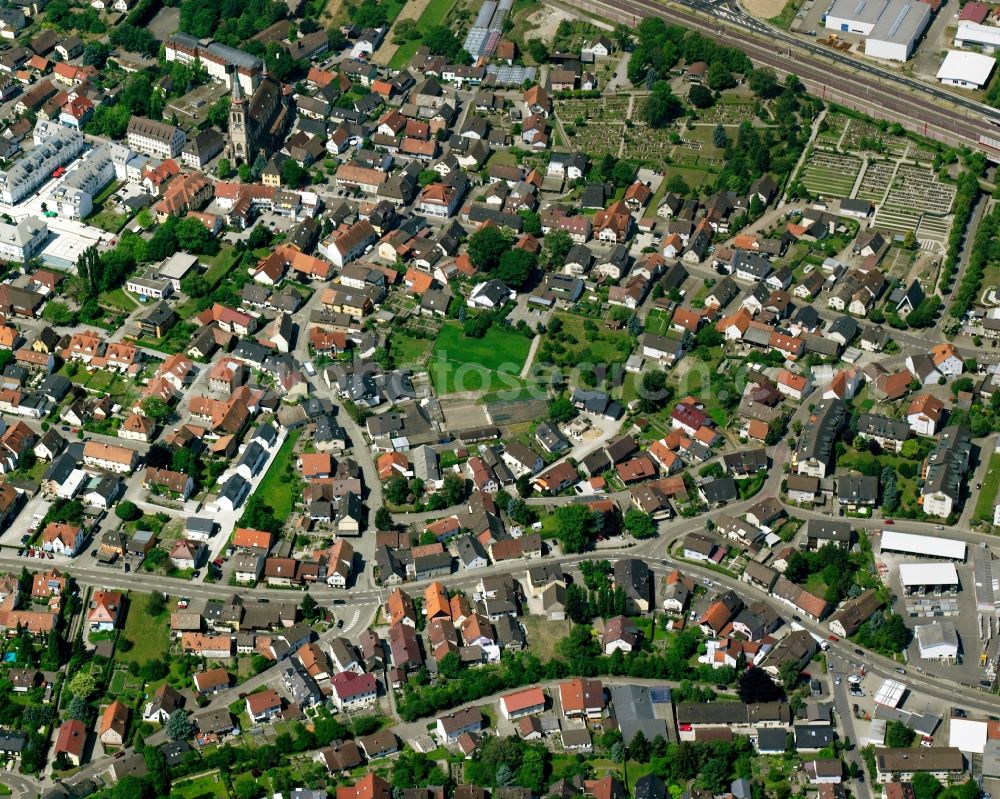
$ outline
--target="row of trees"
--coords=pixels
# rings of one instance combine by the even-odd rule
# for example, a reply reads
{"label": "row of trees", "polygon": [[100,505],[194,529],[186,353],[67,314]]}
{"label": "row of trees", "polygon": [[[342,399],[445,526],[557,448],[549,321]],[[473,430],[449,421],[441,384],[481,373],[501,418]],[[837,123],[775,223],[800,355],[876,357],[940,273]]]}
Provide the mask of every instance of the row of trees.
{"label": "row of trees", "polygon": [[234,47],[244,47],[255,34],[287,15],[287,5],[276,0],[183,0],[180,4],[180,29],[198,38],[213,38]]}
{"label": "row of trees", "polygon": [[[959,175],[953,210],[954,218],[948,240],[948,246],[939,281],[938,288],[943,294],[947,294],[958,263],[961,248],[972,212],[979,190],[979,183],[976,175],[982,173],[971,169]],[[961,318],[974,298],[982,275],[977,278],[974,283],[968,279],[969,272],[973,270],[972,257],[964,279],[953,300],[949,313],[953,318]],[[981,224],[980,231],[984,228]]]}
{"label": "row of trees", "polygon": [[[957,319],[963,316],[976,300],[981,288],[986,265],[1000,260],[1000,211],[995,208],[991,213],[983,217],[974,238],[967,266],[957,289],[954,293],[949,311],[950,316]],[[959,200],[956,196],[956,215],[952,230],[953,234],[957,231],[959,242],[968,217],[963,220],[959,217]],[[947,264],[951,260],[952,243],[950,238]],[[970,175],[969,180],[975,181],[978,188],[978,181]],[[955,243],[956,258],[959,244]]]}
{"label": "row of trees", "polygon": [[661,18],[649,17],[642,20],[636,29],[637,43],[634,48],[628,64],[628,79],[635,84],[647,80],[651,71],[656,78],[666,77],[674,66],[683,59],[688,64],[703,61],[713,73],[709,85],[713,88],[725,88],[733,84],[732,73],[750,74],[753,70],[750,60],[746,54],[736,48],[722,46],[699,33],[678,25],[667,25]]}

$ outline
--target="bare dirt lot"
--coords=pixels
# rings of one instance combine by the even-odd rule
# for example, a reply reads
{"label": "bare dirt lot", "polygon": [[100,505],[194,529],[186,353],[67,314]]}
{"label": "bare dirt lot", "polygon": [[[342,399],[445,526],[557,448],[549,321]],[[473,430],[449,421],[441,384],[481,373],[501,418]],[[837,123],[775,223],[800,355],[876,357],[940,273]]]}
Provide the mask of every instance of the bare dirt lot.
{"label": "bare dirt lot", "polygon": [[527,17],[528,29],[525,35],[525,39],[538,38],[546,42],[551,42],[554,37],[559,23],[564,20],[570,21],[576,18],[561,9],[549,6],[545,6]]}
{"label": "bare dirt lot", "polygon": [[756,18],[765,19],[770,19],[779,15],[785,6],[785,0],[741,0],[741,5],[745,10]]}
{"label": "bare dirt lot", "polygon": [[[407,0],[406,4],[393,23],[393,29],[399,21],[404,19],[419,20],[429,4],[429,0]],[[387,65],[398,49],[398,45],[392,42],[393,34],[392,28],[379,49],[373,54],[372,61],[377,64]],[[341,0],[331,0],[331,2],[338,2]]]}

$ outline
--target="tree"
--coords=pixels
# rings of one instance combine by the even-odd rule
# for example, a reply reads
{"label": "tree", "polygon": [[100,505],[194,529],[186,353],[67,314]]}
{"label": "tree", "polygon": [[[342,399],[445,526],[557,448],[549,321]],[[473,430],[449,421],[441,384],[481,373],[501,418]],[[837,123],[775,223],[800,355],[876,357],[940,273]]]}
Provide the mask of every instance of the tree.
{"label": "tree", "polygon": [[174,741],[181,740],[185,740],[191,737],[195,731],[195,723],[186,710],[178,708],[169,716],[165,727],[165,732],[168,738]]}
{"label": "tree", "polygon": [[79,696],[85,699],[91,696],[96,689],[96,681],[92,674],[88,671],[77,671],[67,683],[67,689],[75,696]]}
{"label": "tree", "polygon": [[142,750],[147,769],[147,773],[145,779],[157,797],[169,796],[171,784],[170,768],[167,763],[165,754],[159,748],[150,746]]}
{"label": "tree", "polygon": [[793,659],[789,659],[782,662],[779,667],[779,678],[783,687],[788,691],[794,690],[800,680],[800,673],[798,663]]}
{"label": "tree", "polygon": [[188,449],[180,449],[172,454],[170,462],[171,469],[178,472],[194,476],[198,470],[198,459],[194,452]]}
{"label": "tree", "polygon": [[394,505],[401,505],[405,504],[409,493],[409,484],[406,478],[401,475],[397,475],[388,480],[384,487],[384,495],[389,502]]}
{"label": "tree", "polygon": [[250,168],[250,177],[255,181],[259,179],[263,171],[267,166],[267,162],[262,152],[260,152],[255,159]]}
{"label": "tree", "polygon": [[[723,149],[728,145],[729,139],[725,129],[722,124],[718,124],[713,132],[713,145],[718,148]],[[704,329],[715,329],[709,326]]]}
{"label": "tree", "polygon": [[635,164],[629,161],[620,160],[616,163],[611,172],[611,180],[617,186],[622,187],[627,186],[632,183],[636,175],[636,168]]}
{"label": "tree", "polygon": [[446,25],[432,25],[423,34],[423,44],[428,47],[431,54],[443,56],[451,63],[457,62],[466,63],[470,60],[468,54],[463,51],[461,42]]}
{"label": "tree", "polygon": [[239,521],[239,526],[266,531],[276,534],[280,532],[284,523],[275,516],[273,508],[258,494],[251,494],[246,503],[244,512]]}
{"label": "tree", "polygon": [[421,170],[418,176],[418,184],[423,187],[440,182],[442,179],[440,173],[432,169]]}
{"label": "tree", "polygon": [[573,245],[573,242],[568,231],[562,230],[553,230],[544,237],[544,246],[545,262],[550,268],[555,267],[561,267]]}
{"label": "tree", "polygon": [[149,597],[146,608],[148,615],[155,617],[159,616],[166,610],[166,604],[163,593],[159,591],[153,591]]}
{"label": "tree", "polygon": [[124,521],[135,521],[142,517],[143,513],[134,502],[127,500],[122,500],[116,507],[115,512],[118,517]]}
{"label": "tree", "polygon": [[690,188],[686,182],[680,174],[673,174],[667,181],[666,187],[669,192],[682,196],[686,195],[690,192]]}
{"label": "tree", "polygon": [[639,388],[638,394],[640,409],[643,413],[653,413],[669,404],[675,392],[674,388],[667,384],[667,373],[662,371],[650,371],[644,373]]}
{"label": "tree", "polygon": [[233,173],[231,162],[227,158],[222,158],[218,163],[217,169],[219,178],[223,180],[229,179]]}
{"label": "tree", "polygon": [[529,54],[534,61],[538,64],[543,64],[547,62],[549,57],[549,50],[543,41],[539,38],[532,38],[527,40],[526,45]]}
{"label": "tree", "polygon": [[715,98],[711,90],[701,84],[693,84],[689,90],[688,95],[688,99],[695,108],[703,109],[708,108],[714,104]]}
{"label": "tree", "polygon": [[104,68],[105,64],[110,53],[110,48],[105,44],[99,41],[93,41],[85,45],[82,56],[82,64],[85,66],[93,66],[100,70]]}
{"label": "tree", "polygon": [[217,253],[220,248],[218,241],[200,221],[193,217],[188,216],[176,222],[175,229],[178,245],[184,250],[197,254],[206,254],[211,255]]}
{"label": "tree", "polygon": [[455,679],[459,677],[461,670],[461,661],[458,652],[450,651],[438,661],[438,672],[447,679]]}
{"label": "tree", "polygon": [[308,180],[308,171],[301,166],[297,161],[292,158],[286,158],[281,166],[281,173],[282,185],[287,188],[296,189],[304,185]]}
{"label": "tree", "polygon": [[486,313],[482,313],[476,316],[467,318],[463,324],[463,336],[470,338],[483,338],[491,327],[493,322],[493,315]]}
{"label": "tree", "polygon": [[886,726],[885,737],[885,746],[892,748],[907,748],[912,745],[915,737],[915,733],[903,723],[893,720],[889,720]]}
{"label": "tree", "polygon": [[75,316],[66,303],[54,300],[47,303],[42,313],[42,318],[56,326],[64,326],[73,324],[75,320]]}
{"label": "tree", "polygon": [[774,71],[766,67],[761,68],[755,68],[751,73],[748,80],[748,84],[751,90],[756,96],[766,99],[773,97],[778,93],[779,89],[777,77]]}
{"label": "tree", "polygon": [[630,508],[624,515],[622,524],[623,528],[635,538],[642,540],[651,538],[656,535],[656,524],[651,515],[636,508]]}
{"label": "tree", "polygon": [[303,598],[300,604],[300,609],[303,617],[308,620],[313,620],[319,617],[322,613],[322,609],[310,593],[306,593]]}
{"label": "tree", "polygon": [[67,709],[67,715],[73,719],[84,722],[88,721],[90,715],[91,709],[85,698],[77,695],[70,702]]}
{"label": "tree", "polygon": [[524,249],[516,248],[506,250],[501,257],[499,264],[493,272],[493,277],[516,289],[522,289],[530,278],[537,263],[537,255]]}
{"label": "tree", "polygon": [[537,212],[526,209],[521,209],[517,214],[523,221],[523,232],[530,235],[536,236],[542,233],[542,228],[540,216]]}
{"label": "tree", "polygon": [[652,91],[642,108],[641,115],[643,120],[652,127],[665,127],[671,123],[683,113],[683,107],[681,101],[672,93],[669,83],[661,80],[653,84]]}
{"label": "tree", "polygon": [[556,423],[561,424],[567,423],[577,416],[577,410],[568,396],[563,394],[551,400],[548,406],[548,415],[551,420]]}
{"label": "tree", "polygon": [[557,535],[565,553],[574,553],[583,551],[591,545],[593,539],[594,517],[586,505],[574,503],[557,507],[554,514],[557,528]]}
{"label": "tree", "polygon": [[942,784],[927,772],[919,771],[912,776],[911,783],[915,799],[937,799],[943,790]]}
{"label": "tree", "polygon": [[392,530],[393,522],[391,514],[385,506],[380,506],[376,512],[374,521],[375,523],[376,529],[383,531]]}
{"label": "tree", "polygon": [[153,799],[156,795],[153,790],[151,784],[146,780],[130,775],[126,775],[119,780],[109,794],[109,799]]}
{"label": "tree", "polygon": [[181,290],[190,297],[195,298],[206,296],[211,292],[212,288],[204,276],[200,274],[191,274],[182,279],[181,284]]}
{"label": "tree", "polygon": [[238,779],[233,786],[237,799],[257,799],[262,794],[262,790],[259,784],[252,777],[246,776]]}
{"label": "tree", "polygon": [[731,71],[724,61],[717,60],[712,62],[708,68],[706,75],[706,82],[712,91],[722,91],[736,85],[736,82]]}
{"label": "tree", "polygon": [[141,401],[140,406],[145,416],[160,424],[165,423],[170,417],[172,412],[167,402],[160,397],[156,396],[150,396]]}
{"label": "tree", "polygon": [[631,47],[633,34],[632,28],[625,24],[619,23],[614,28],[612,34],[612,38],[616,46],[622,50],[627,50]]}
{"label": "tree", "polygon": [[764,670],[754,666],[745,671],[739,676],[737,691],[742,701],[748,704],[759,702],[768,702],[781,700],[784,695],[782,690]]}
{"label": "tree", "polygon": [[479,269],[485,271],[491,271],[499,265],[503,255],[509,251],[511,243],[509,237],[501,229],[494,226],[490,226],[481,229],[471,236],[468,243],[468,254],[471,262]]}
{"label": "tree", "polygon": [[454,506],[462,502],[467,495],[467,483],[464,477],[460,474],[454,472],[450,472],[445,475],[444,482],[441,492],[446,502],[446,507]]}

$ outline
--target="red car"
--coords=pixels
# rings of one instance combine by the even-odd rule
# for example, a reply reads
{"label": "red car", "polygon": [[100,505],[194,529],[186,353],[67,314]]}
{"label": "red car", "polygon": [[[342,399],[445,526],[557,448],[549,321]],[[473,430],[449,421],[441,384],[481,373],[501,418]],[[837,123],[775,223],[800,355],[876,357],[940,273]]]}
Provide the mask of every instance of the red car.
{"label": "red car", "polygon": [[885,519],[884,522],[887,525],[892,525],[894,524],[894,520],[892,519]]}
{"label": "red car", "polygon": [[839,640],[838,636],[832,635],[828,635],[828,640],[832,642],[838,642]]}

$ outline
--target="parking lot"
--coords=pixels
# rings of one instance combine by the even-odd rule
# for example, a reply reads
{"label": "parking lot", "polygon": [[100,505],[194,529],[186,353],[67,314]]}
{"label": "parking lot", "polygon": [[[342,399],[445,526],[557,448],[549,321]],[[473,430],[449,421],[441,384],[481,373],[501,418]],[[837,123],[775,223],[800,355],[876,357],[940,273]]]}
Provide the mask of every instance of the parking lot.
{"label": "parking lot", "polygon": [[[915,596],[906,599],[899,575],[898,564],[925,562],[927,560],[888,553],[876,554],[876,562],[887,567],[886,579],[895,599],[893,609],[901,615],[910,629],[936,621],[947,621],[954,624],[958,633],[960,648],[960,662],[953,665],[921,660],[917,643],[913,640],[905,653],[914,670],[925,669],[960,683],[976,685],[984,678],[984,670],[978,665],[981,646],[978,631],[978,617],[974,587],[974,573],[971,558],[978,553],[971,547],[968,562],[955,564],[960,588],[953,596],[944,590],[939,596],[928,590],[923,598]],[[991,656],[995,656],[1000,642],[998,638],[999,628],[994,624],[994,636],[990,646]]]}

